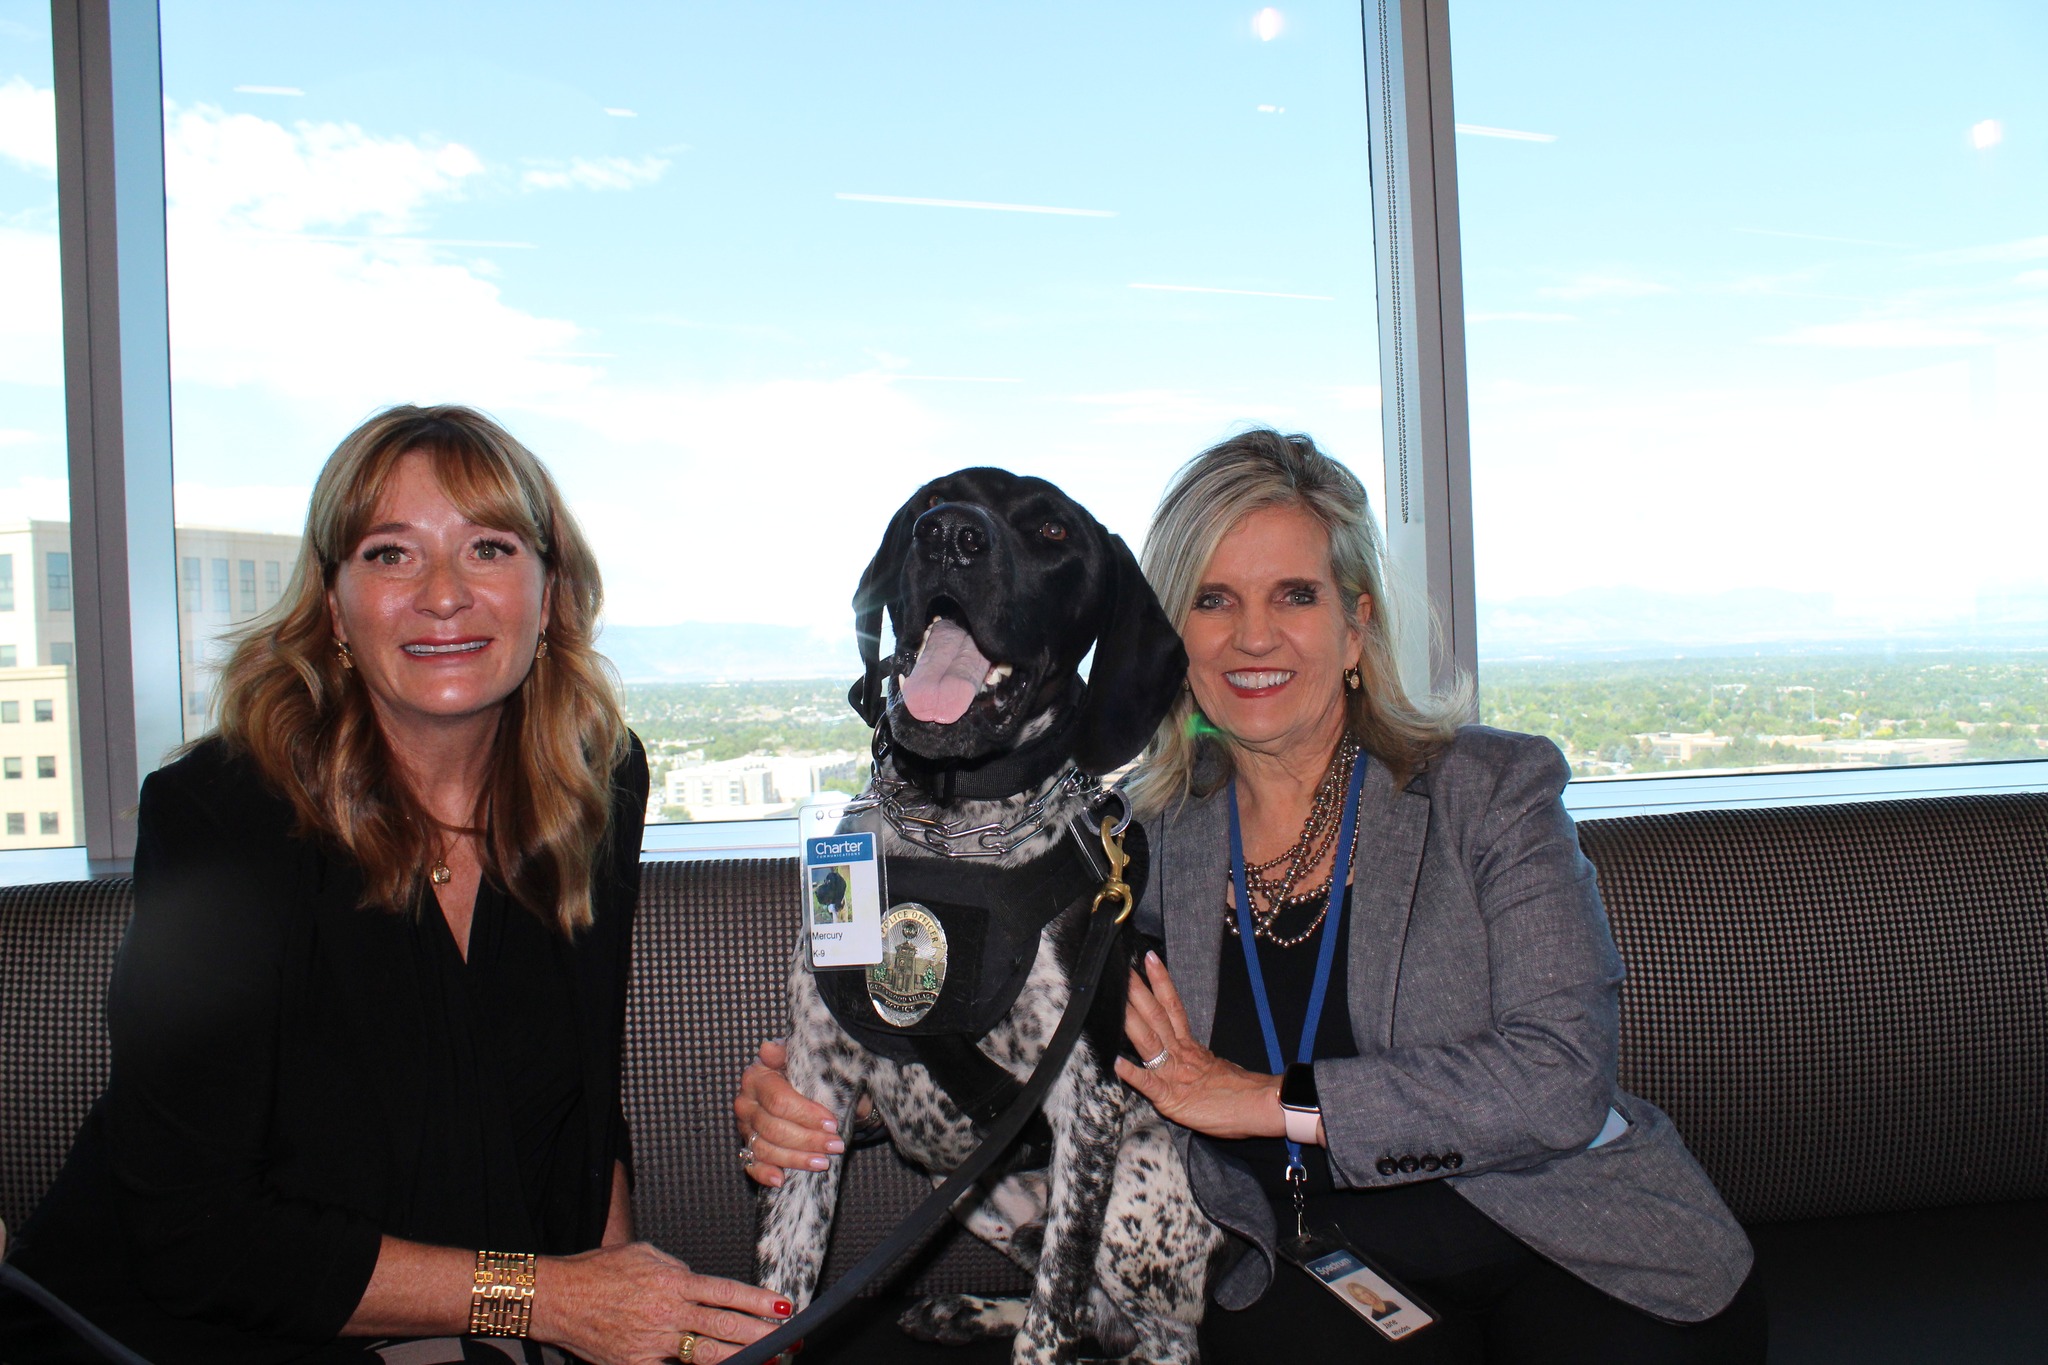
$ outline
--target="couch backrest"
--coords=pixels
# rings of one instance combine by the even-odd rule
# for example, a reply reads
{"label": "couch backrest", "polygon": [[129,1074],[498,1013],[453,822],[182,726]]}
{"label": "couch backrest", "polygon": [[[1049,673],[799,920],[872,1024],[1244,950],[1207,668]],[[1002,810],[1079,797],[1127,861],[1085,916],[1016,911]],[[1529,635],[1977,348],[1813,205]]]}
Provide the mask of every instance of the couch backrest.
{"label": "couch backrest", "polygon": [[57,1173],[80,1123],[105,1082],[111,1062],[102,1006],[114,956],[132,908],[131,882],[121,879],[0,888],[0,1220],[18,1231]]}
{"label": "couch backrest", "polygon": [[[1631,976],[1623,990],[1621,1081],[1666,1108],[1741,1216],[1759,1221],[2048,1194],[2048,793],[1651,816],[1589,822],[1580,828]],[[782,983],[797,927],[792,859],[646,863],[629,1012],[626,1102],[634,1133],[641,1233],[708,1272],[743,1275],[751,1270],[752,1194],[738,1168],[729,1099],[757,1041],[783,1028]],[[119,880],[0,889],[0,1219],[18,1228],[47,1186],[108,1069],[102,994],[130,905],[130,883]],[[851,1158],[830,1276],[875,1243],[929,1186],[882,1148]],[[1023,1284],[1014,1270],[974,1241],[948,1231],[918,1258],[922,1287],[996,1290]]]}
{"label": "couch backrest", "polygon": [[2048,1195],[2048,792],[1645,816],[1588,822],[1579,828],[1630,975],[1623,989],[1621,1082],[1667,1110],[1741,1218],[1764,1221]]}

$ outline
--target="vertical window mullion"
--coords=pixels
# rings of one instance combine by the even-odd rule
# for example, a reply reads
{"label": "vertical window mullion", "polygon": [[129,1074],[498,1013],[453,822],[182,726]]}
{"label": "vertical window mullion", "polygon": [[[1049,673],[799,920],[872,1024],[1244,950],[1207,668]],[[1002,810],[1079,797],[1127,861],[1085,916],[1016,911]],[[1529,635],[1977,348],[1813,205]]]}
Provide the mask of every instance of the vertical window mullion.
{"label": "vertical window mullion", "polygon": [[1394,576],[1427,603],[1429,622],[1413,621],[1400,669],[1410,690],[1441,689],[1477,673],[1469,446],[1447,0],[1371,0],[1364,8],[1365,58],[1380,324],[1381,401],[1386,471],[1385,523]]}
{"label": "vertical window mullion", "polygon": [[94,871],[119,871],[133,854],[135,799],[142,777],[182,740],[174,569],[161,64],[156,5],[128,0],[56,0],[52,7],[72,542],[71,585],[75,613],[84,844]]}

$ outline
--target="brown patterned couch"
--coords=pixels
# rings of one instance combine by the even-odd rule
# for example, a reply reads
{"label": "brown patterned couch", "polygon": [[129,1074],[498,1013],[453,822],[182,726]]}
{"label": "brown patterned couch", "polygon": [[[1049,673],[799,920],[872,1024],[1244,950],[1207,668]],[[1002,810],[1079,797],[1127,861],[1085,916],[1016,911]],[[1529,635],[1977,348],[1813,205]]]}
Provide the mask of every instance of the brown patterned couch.
{"label": "brown patterned couch", "polygon": [[[1587,822],[1582,828],[1630,974],[1623,1001],[1622,1083],[1665,1106],[1755,1236],[1773,1312],[1773,1362],[2048,1360],[2048,793],[1648,816]],[[777,1030],[795,870],[787,859],[647,863],[629,1019],[628,1106],[634,1129],[641,1233],[711,1273],[747,1273],[753,1205],[735,1160],[728,1098],[756,1040]],[[130,903],[125,879],[0,889],[0,1218],[18,1228],[51,1178],[108,1065],[100,999]],[[876,1242],[927,1186],[879,1148],[854,1154],[830,1276]],[[903,1268],[894,1289],[1015,1289],[1022,1277],[970,1239],[946,1233]],[[913,1346],[894,1334],[880,1305],[805,1358],[976,1361],[990,1353]]]}

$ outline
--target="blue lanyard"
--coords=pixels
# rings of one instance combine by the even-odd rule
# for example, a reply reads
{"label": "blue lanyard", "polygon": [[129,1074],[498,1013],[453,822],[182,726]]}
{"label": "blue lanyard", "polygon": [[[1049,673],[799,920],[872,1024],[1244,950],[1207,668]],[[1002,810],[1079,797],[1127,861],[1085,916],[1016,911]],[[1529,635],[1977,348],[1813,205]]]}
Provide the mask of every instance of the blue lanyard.
{"label": "blue lanyard", "polygon": [[[1326,914],[1321,933],[1317,964],[1296,1061],[1310,1063],[1339,937],[1338,928],[1350,869],[1352,841],[1368,757],[1362,751],[1353,764],[1341,817]],[[1251,989],[1272,1072],[1284,1072],[1285,1064],[1256,948],[1234,776],[1229,787],[1229,834],[1237,922]],[[1297,1182],[1306,1177],[1299,1144],[1287,1138],[1288,1178]]]}

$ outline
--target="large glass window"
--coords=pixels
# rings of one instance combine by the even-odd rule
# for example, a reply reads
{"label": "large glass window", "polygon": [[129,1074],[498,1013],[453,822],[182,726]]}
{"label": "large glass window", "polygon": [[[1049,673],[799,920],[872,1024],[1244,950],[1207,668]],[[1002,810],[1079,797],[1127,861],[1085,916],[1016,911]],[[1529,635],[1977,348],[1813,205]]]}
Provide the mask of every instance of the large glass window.
{"label": "large glass window", "polygon": [[2039,522],[2048,494],[2048,9],[2016,0],[1883,7],[1832,0],[1692,6],[1456,0],[1452,7],[1470,388],[1482,713],[1490,722],[1553,734],[1584,777],[1722,769],[1887,765],[2043,757],[2048,737],[2048,574]]}
{"label": "large glass window", "polygon": [[[35,700],[34,714],[55,713],[53,694],[62,694],[67,717],[77,688],[68,659],[74,638],[64,403],[55,123],[49,5],[38,0],[0,0],[0,656],[10,664],[0,675],[0,709],[16,719],[23,700]],[[32,829],[22,816],[9,814],[0,850],[57,846],[76,842],[77,819],[40,818]],[[80,808],[76,762],[66,762],[63,788],[40,793],[37,799],[63,803],[74,815]],[[11,775],[19,776],[24,752],[14,736],[0,737]]]}
{"label": "large glass window", "polygon": [[[628,709],[655,757],[656,817],[711,819],[780,812],[809,791],[858,783],[867,741],[843,699],[856,662],[847,601],[888,515],[920,481],[966,464],[998,464],[1056,480],[1135,542],[1172,468],[1247,422],[1307,430],[1381,486],[1367,135],[1358,6],[1315,0],[1260,26],[1244,3],[724,6],[636,3],[495,5],[485,25],[468,10],[408,3],[163,0],[178,535],[201,555],[200,536],[297,536],[314,471],[345,431],[384,403],[460,401],[490,409],[549,462],[601,552],[610,601],[603,646],[626,680]],[[186,613],[188,692],[204,695],[210,634],[235,623]]]}

